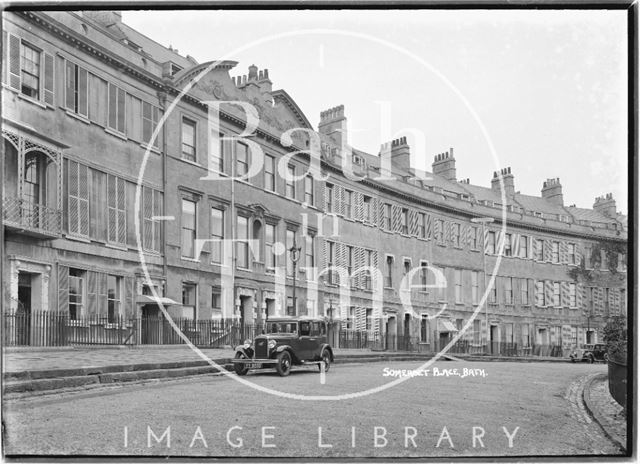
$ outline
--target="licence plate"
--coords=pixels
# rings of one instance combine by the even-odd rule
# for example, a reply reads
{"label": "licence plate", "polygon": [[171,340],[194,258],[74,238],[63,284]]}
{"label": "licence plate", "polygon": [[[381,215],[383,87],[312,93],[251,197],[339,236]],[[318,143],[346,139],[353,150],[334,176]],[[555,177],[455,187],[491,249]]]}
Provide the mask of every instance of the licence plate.
{"label": "licence plate", "polygon": [[262,364],[260,363],[249,363],[245,364],[246,367],[252,369],[258,369],[262,368]]}

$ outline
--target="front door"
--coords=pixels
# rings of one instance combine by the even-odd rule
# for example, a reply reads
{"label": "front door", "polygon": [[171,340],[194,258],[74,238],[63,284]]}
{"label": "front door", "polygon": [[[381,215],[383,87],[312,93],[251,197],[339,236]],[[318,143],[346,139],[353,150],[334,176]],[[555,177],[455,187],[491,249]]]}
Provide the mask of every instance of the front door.
{"label": "front door", "polygon": [[450,333],[448,332],[440,332],[439,335],[439,349],[442,350],[449,342],[450,336],[449,338]]}
{"label": "front door", "polygon": [[31,283],[31,274],[19,273],[18,292],[18,307],[16,313],[16,345],[30,345],[31,319],[32,292]]}
{"label": "front door", "polygon": [[160,344],[162,339],[162,330],[163,332],[162,320],[159,308],[156,304],[147,304],[141,307],[142,312],[141,323],[141,344]]}
{"label": "front door", "polygon": [[492,325],[490,328],[490,340],[491,354],[499,354],[500,350],[499,349],[498,328],[498,326]]}

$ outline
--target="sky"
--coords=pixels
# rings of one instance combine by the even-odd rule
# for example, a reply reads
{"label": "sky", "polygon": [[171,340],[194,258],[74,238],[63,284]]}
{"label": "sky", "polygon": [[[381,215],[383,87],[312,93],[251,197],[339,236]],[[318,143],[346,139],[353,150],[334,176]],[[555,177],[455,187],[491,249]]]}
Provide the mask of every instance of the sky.
{"label": "sky", "polygon": [[565,205],[592,208],[595,197],[613,192],[619,212],[627,213],[627,28],[625,11],[533,10],[430,10],[276,11],[189,10],[185,11],[123,11],[123,21],[163,45],[169,45],[201,62],[220,59],[239,61],[231,76],[247,74],[249,64],[268,69],[274,89],[286,89],[316,129],[321,111],[342,104],[347,118],[349,145],[376,155],[381,143],[406,135],[412,150],[412,166],[430,171],[434,156],[453,147],[456,160],[457,178],[488,187],[494,171],[511,166],[517,192],[538,196],[546,178],[561,178]]}

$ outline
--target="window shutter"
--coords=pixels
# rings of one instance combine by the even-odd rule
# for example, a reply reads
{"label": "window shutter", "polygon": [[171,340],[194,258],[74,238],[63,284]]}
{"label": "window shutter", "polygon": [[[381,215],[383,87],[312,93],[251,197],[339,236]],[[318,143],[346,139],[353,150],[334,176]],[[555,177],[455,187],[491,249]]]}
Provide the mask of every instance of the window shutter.
{"label": "window shutter", "polygon": [[[163,223],[162,221],[156,220],[154,223],[154,250],[160,252],[161,248],[162,239]],[[163,212],[163,193],[159,191],[154,191],[154,215],[158,216],[162,216]]]}
{"label": "window shutter", "polygon": [[78,211],[79,221],[79,233],[84,236],[89,237],[89,169],[87,166],[81,165],[79,163],[78,183],[79,213]]}
{"label": "window shutter", "polygon": [[99,316],[98,309],[98,299],[97,295],[98,291],[97,284],[97,273],[92,271],[87,271],[87,313],[88,317],[95,320]]}
{"label": "window shutter", "polygon": [[412,209],[409,213],[409,234],[413,236],[417,236],[419,232],[419,221],[420,217],[417,211],[416,211]]}
{"label": "window shutter", "polygon": [[576,286],[576,304],[577,308],[581,309],[583,308],[584,292],[584,285],[581,283],[577,283]]}
{"label": "window shutter", "polygon": [[65,61],[65,107],[71,110],[75,111],[75,104],[76,78],[76,65],[68,61]]}
{"label": "window shutter", "polygon": [[521,238],[520,234],[512,234],[511,237],[511,243],[510,243],[512,251],[512,256],[517,257],[519,256],[520,252],[520,240]]}
{"label": "window shutter", "polygon": [[8,57],[8,33],[5,31],[3,31],[2,36],[2,56],[5,57],[2,68],[2,83],[8,85],[8,77],[7,79],[8,71],[8,60],[5,58]]}
{"label": "window shutter", "polygon": [[432,218],[431,214],[427,213],[425,215],[425,238],[429,240],[432,238]]}
{"label": "window shutter", "polygon": [[20,59],[20,51],[21,45],[20,38],[12,34],[9,34],[9,53],[8,68],[9,86],[17,90],[21,90]]}
{"label": "window shutter", "polygon": [[78,67],[78,90],[77,103],[78,107],[77,110],[78,114],[88,117],[88,74],[86,70]]}
{"label": "window shutter", "polygon": [[153,249],[153,223],[151,219],[153,215],[153,190],[148,187],[143,187],[142,196],[142,211],[143,219],[142,244],[144,249]]}
{"label": "window shutter", "polygon": [[550,262],[552,253],[551,252],[552,244],[551,240],[544,239],[543,254],[543,261],[546,262]]}
{"label": "window shutter", "polygon": [[120,314],[126,319],[130,319],[135,317],[135,297],[134,293],[135,289],[135,282],[134,278],[130,277],[126,277],[122,280],[124,280],[124,309]]}
{"label": "window shutter", "polygon": [[100,240],[105,240],[107,224],[106,217],[107,208],[106,203],[106,174],[96,170],[90,169],[91,175],[92,186],[90,194],[90,210],[92,211],[90,223],[90,233],[91,237]]}
{"label": "window shutter", "polygon": [[[125,188],[128,183],[123,179],[118,177],[117,182],[117,203],[118,225],[118,243],[123,243],[123,244],[127,242],[127,229],[126,206],[126,193]],[[134,208],[130,208],[133,215]]]}
{"label": "window shutter", "polygon": [[78,214],[79,210],[78,187],[78,162],[69,161],[67,166],[68,180],[68,232],[74,234],[79,234],[79,219]]}
{"label": "window shutter", "polygon": [[69,310],[69,305],[68,307],[69,299],[68,291],[69,283],[69,268],[58,264],[57,268],[58,276],[58,312],[62,314],[68,314]]}
{"label": "window shutter", "polygon": [[553,294],[554,286],[553,281],[548,280],[544,280],[544,290],[545,306],[552,306],[553,304]]}
{"label": "window shutter", "polygon": [[570,287],[569,282],[565,281],[562,281],[560,285],[561,285],[561,306],[564,307],[569,307],[570,305],[569,288]]}
{"label": "window shutter", "polygon": [[399,206],[394,204],[392,207],[392,231],[397,232],[401,232],[402,224],[402,210]]}
{"label": "window shutter", "polygon": [[559,245],[559,259],[560,263],[565,264],[569,263],[568,262],[568,243],[565,241],[561,241]]}
{"label": "window shutter", "polygon": [[55,103],[54,97],[55,79],[55,68],[54,57],[50,54],[45,52],[43,53],[44,59],[44,71],[43,88],[44,102],[49,105],[54,105]]}
{"label": "window shutter", "polygon": [[97,278],[97,314],[101,316],[106,316],[108,312],[107,305],[107,274],[102,273],[98,273]]}
{"label": "window shutter", "polygon": [[533,251],[534,243],[533,237],[527,236],[526,239],[528,241],[527,252],[528,252],[527,257],[529,259],[533,259],[534,255],[534,249]]}

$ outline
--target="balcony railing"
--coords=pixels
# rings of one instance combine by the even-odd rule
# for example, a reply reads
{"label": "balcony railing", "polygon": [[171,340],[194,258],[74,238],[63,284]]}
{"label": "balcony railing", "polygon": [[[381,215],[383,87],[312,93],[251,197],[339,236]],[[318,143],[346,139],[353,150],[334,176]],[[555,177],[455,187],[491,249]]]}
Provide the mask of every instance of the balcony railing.
{"label": "balcony railing", "polygon": [[62,215],[60,210],[48,207],[44,205],[30,202],[16,197],[8,197],[3,199],[3,222],[6,226],[39,236],[48,237],[60,236],[61,230]]}

